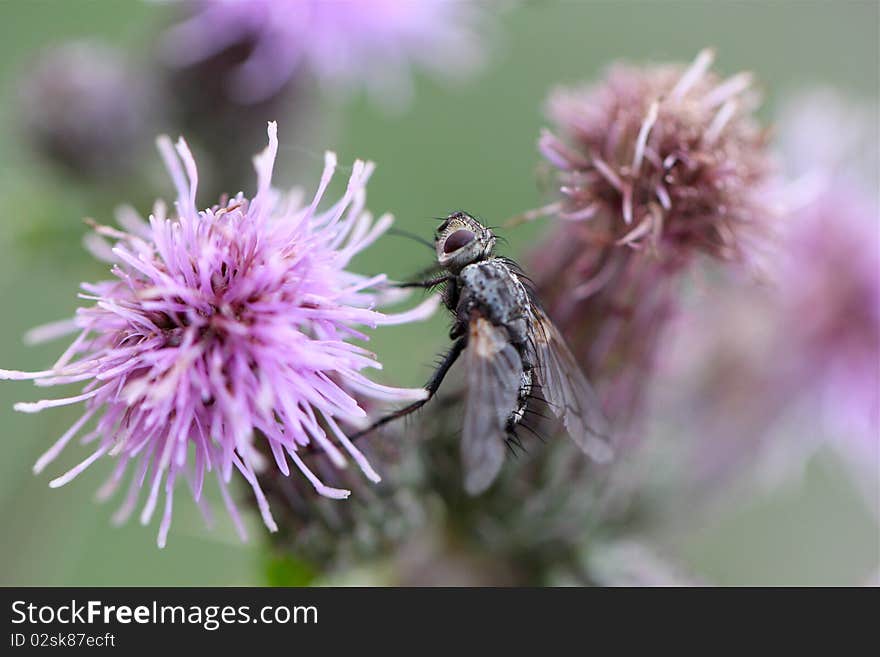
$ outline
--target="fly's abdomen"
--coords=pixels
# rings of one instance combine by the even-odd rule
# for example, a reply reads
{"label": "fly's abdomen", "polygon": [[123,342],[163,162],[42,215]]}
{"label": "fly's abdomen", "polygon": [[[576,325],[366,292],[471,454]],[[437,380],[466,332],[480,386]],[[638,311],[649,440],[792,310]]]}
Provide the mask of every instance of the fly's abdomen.
{"label": "fly's abdomen", "polygon": [[517,405],[508,417],[506,429],[509,434],[514,434],[516,427],[523,421],[525,413],[527,409],[533,386],[533,376],[531,367],[523,370],[522,375],[520,389],[518,394]]}

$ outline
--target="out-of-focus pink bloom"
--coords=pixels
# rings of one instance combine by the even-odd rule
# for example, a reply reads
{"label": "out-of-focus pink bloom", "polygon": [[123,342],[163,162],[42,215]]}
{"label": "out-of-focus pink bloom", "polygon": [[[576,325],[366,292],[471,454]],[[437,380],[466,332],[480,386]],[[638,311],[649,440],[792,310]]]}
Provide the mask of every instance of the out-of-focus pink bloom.
{"label": "out-of-focus pink bloom", "polygon": [[[694,497],[714,497],[729,484],[751,474],[768,486],[797,475],[820,448],[832,448],[848,463],[872,510],[877,514],[880,477],[880,225],[876,192],[871,186],[876,179],[876,155],[861,153],[876,142],[876,126],[857,119],[870,114],[827,91],[794,96],[779,119],[780,149],[792,181],[783,197],[786,201],[775,248],[765,262],[762,285],[724,285],[713,298],[704,298],[670,342],[670,390],[680,389],[678,414],[684,421],[673,430],[677,436],[691,436],[680,443],[679,461],[686,464],[678,479]],[[677,405],[665,392],[661,402],[667,409]]]}
{"label": "out-of-focus pink bloom", "polygon": [[113,178],[131,170],[141,149],[148,145],[153,134],[151,127],[161,106],[157,85],[144,72],[135,70],[122,53],[107,46],[87,41],[69,43],[47,50],[25,71],[18,87],[18,117],[22,127],[21,134],[36,150],[74,175],[95,178]]}
{"label": "out-of-focus pink bloom", "polygon": [[793,217],[778,277],[778,291],[782,314],[779,328],[788,356],[790,383],[799,387],[813,388],[832,431],[862,436],[873,444],[875,467],[880,430],[880,223],[876,210],[856,190],[837,188],[824,193]]}
{"label": "out-of-focus pink bloom", "polygon": [[137,504],[142,485],[149,490],[140,521],[148,523],[163,492],[165,500],[158,541],[163,547],[169,530],[175,484],[186,478],[196,500],[201,500],[205,475],[213,471],[242,538],[245,532],[226,486],[236,471],[251,485],[266,527],[277,529],[256,476],[259,469],[272,466],[288,476],[290,465],[323,496],[345,499],[350,491],[325,485],[303,460],[303,452],[317,446],[337,468],[353,459],[369,479],[379,481],[379,476],[339,426],[363,423],[366,415],[354,395],[396,403],[422,398],[425,390],[384,387],[366,378],[362,370],[381,367],[373,355],[350,340],[367,338],[361,329],[422,319],[432,312],[435,299],[395,316],[375,311],[385,275],[363,276],[348,271],[350,259],[378,238],[392,223],[388,214],[375,221],[365,207],[365,187],[374,165],[356,161],[343,198],[324,211],[317,210],[337,164],[329,152],[318,189],[311,202],[303,203],[301,193],[281,194],[270,186],[278,144],[275,123],[270,123],[268,148],[254,159],[258,188],[252,199],[240,194],[201,212],[196,203],[198,180],[196,165],[185,142],[159,138],[159,148],[178,192],[172,214],[159,202],[146,223],[130,209],[118,215],[124,231],[97,224],[87,243],[93,254],[111,263],[115,279],[82,286],[82,297],[94,303],[79,310],[74,319],[33,331],[30,337],[39,341],[76,331],[76,339],[52,367],[42,372],[0,371],[0,379],[33,379],[40,387],[84,382],[83,393],[70,397],[15,405],[22,413],[85,402],[85,413],[38,461],[34,469],[40,473],[85,427],[93,427],[81,440],[96,445],[86,460],[51,482],[52,488],[64,485],[106,454],[119,463],[101,494],[110,495],[129,472],[132,484],[117,518],[124,521]]}
{"label": "out-of-focus pink bloom", "polygon": [[818,411],[827,440],[866,480],[875,512],[880,514],[877,497],[880,480],[880,214],[880,205],[876,185],[878,168],[876,108],[854,102],[829,89],[819,89],[794,95],[780,112],[780,147],[793,176],[797,176],[804,201],[792,211],[774,276],[782,313],[778,340],[786,345],[790,360],[787,385],[813,394],[808,403]]}
{"label": "out-of-focus pink bloom", "polygon": [[800,182],[795,187],[795,197],[815,198],[817,193],[828,189],[830,184],[856,186],[862,195],[876,195],[876,184],[880,155],[875,147],[878,139],[877,107],[855,102],[831,88],[820,87],[793,94],[785,99],[778,114],[776,146],[780,153],[782,162],[789,177]]}
{"label": "out-of-focus pink bloom", "polygon": [[484,13],[473,3],[437,0],[196,0],[191,18],[168,31],[162,47],[164,54],[172,64],[186,66],[212,56],[226,48],[242,43],[253,44],[250,56],[231,74],[230,91],[242,102],[257,102],[275,93],[290,79],[304,70],[329,86],[346,89],[363,86],[379,104],[393,107],[405,104],[411,95],[410,67],[422,68],[446,77],[459,77],[473,72],[484,64],[487,56]]}
{"label": "out-of-focus pink bloom", "polygon": [[680,477],[705,492],[716,493],[751,471],[770,486],[803,469],[806,462],[821,446],[832,446],[858,471],[875,508],[880,465],[880,256],[878,249],[880,229],[874,204],[854,187],[833,184],[788,217],[775,258],[762,285],[722,285],[714,298],[705,297],[670,342],[670,390],[679,389],[681,394],[662,394],[664,408],[674,408],[683,421],[673,423],[687,474]]}

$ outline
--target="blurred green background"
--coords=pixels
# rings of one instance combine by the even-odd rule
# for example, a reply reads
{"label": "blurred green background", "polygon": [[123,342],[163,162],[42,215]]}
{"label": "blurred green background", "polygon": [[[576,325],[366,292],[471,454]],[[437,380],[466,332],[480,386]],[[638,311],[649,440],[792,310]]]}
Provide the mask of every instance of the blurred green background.
{"label": "blurred green background", "polygon": [[[689,61],[704,46],[715,46],[721,73],[753,70],[766,94],[765,120],[785,94],[816,85],[830,85],[855,98],[876,103],[878,74],[878,6],[876,2],[571,2],[527,2],[501,15],[496,60],[486,74],[455,89],[419,76],[412,110],[400,117],[382,114],[359,97],[341,107],[324,98],[319,112],[332,118],[318,145],[313,135],[292,134],[278,115],[281,148],[278,185],[312,184],[320,171],[323,148],[336,149],[345,164],[360,156],[379,164],[368,193],[373,212],[392,211],[400,226],[429,237],[432,227],[427,218],[463,207],[497,223],[544,200],[535,180],[536,148],[543,98],[552,85],[594,79],[613,59]],[[103,279],[106,270],[80,247],[84,215],[109,223],[115,205],[131,201],[144,213],[155,195],[170,196],[170,184],[159,176],[147,178],[141,188],[79,186],[29,157],[16,131],[15,94],[23,68],[43,47],[73,39],[98,39],[144,55],[153,47],[158,30],[169,21],[169,7],[161,3],[109,0],[0,1],[0,199],[0,307],[6,308],[0,330],[0,367],[41,370],[64,348],[58,343],[26,349],[21,336],[32,326],[71,315],[79,281]],[[144,528],[135,521],[117,529],[109,523],[113,506],[94,504],[94,493],[108,472],[107,464],[90,469],[69,486],[50,491],[47,481],[85,456],[73,446],[41,476],[32,475],[32,462],[77,418],[76,409],[58,409],[35,415],[14,414],[12,403],[41,396],[26,382],[0,385],[0,414],[4,448],[0,474],[0,585],[241,585],[265,583],[266,565],[260,551],[263,529],[254,521],[251,542],[240,545],[220,507],[215,529],[207,531],[194,505],[180,494],[167,549],[155,547],[155,526]],[[816,461],[810,466],[804,487],[761,496],[720,517],[694,535],[674,539],[698,575],[723,584],[852,583],[877,559],[877,522],[832,462]],[[372,343],[386,364],[380,378],[399,384],[421,384],[446,337],[445,317],[427,324],[382,330]],[[403,278],[427,264],[429,252],[398,237],[387,237],[355,264],[361,272],[386,271]],[[508,233],[513,254],[519,252],[545,227],[533,224]],[[252,180],[243,180],[244,191],[252,190]]]}

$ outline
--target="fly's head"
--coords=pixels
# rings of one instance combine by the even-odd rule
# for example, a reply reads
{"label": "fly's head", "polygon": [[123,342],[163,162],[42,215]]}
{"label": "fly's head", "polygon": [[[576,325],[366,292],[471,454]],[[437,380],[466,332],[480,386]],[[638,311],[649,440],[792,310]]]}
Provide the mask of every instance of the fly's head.
{"label": "fly's head", "polygon": [[494,250],[496,239],[491,230],[484,226],[472,216],[464,212],[455,212],[447,217],[437,229],[435,244],[438,262],[442,267],[452,272],[456,273],[468,265],[486,259],[491,256]]}

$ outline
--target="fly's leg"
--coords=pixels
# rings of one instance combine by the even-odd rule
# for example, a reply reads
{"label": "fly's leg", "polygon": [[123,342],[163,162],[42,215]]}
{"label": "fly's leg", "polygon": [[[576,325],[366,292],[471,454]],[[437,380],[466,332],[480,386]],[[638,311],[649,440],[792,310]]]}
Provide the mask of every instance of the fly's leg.
{"label": "fly's leg", "polygon": [[379,419],[368,427],[348,436],[353,441],[396,419],[406,416],[418,410],[430,400],[435,395],[447,373],[466,347],[466,339],[462,337],[455,341],[443,360],[425,386],[428,395],[424,398]]}
{"label": "fly's leg", "polygon": [[446,282],[450,279],[450,275],[443,275],[437,277],[421,281],[407,282],[396,284],[396,287],[403,288],[420,288],[429,289]]}

